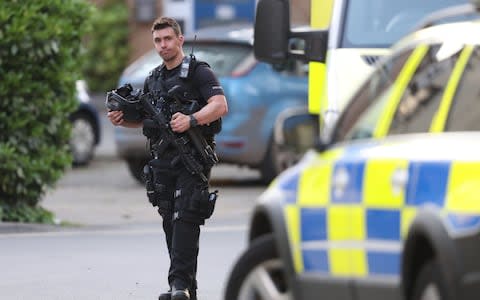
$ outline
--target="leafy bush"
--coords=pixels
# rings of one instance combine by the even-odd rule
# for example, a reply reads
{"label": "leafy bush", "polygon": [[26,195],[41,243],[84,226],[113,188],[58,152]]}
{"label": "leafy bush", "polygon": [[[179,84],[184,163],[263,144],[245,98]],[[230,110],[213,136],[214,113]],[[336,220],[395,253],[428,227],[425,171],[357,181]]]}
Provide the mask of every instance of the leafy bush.
{"label": "leafy bush", "polygon": [[48,188],[52,187],[70,165],[72,160],[68,145],[71,128],[68,116],[77,106],[75,98],[75,80],[79,79],[81,59],[81,41],[88,28],[88,21],[93,7],[84,0],[39,0],[31,1],[11,0],[0,2],[0,170],[0,217],[2,221],[45,222],[52,219],[52,215],[36,205]]}
{"label": "leafy bush", "polygon": [[86,80],[91,91],[100,92],[104,92],[117,87],[117,82],[128,61],[129,50],[128,35],[128,8],[124,0],[111,0],[106,2],[103,6],[99,7],[93,19],[93,26],[95,29],[89,36],[86,44],[87,52],[87,58],[84,65],[84,72]]}

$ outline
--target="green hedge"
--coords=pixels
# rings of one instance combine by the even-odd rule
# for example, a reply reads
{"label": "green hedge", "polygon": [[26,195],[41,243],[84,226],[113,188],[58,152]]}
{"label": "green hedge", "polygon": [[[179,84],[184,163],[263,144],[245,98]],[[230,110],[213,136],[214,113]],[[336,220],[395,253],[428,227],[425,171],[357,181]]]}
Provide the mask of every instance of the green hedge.
{"label": "green hedge", "polygon": [[5,221],[34,222],[46,222],[52,220],[52,214],[38,206],[39,201],[49,187],[53,187],[72,161],[68,146],[71,127],[68,116],[77,106],[75,98],[75,80],[80,79],[81,63],[81,40],[88,29],[89,19],[94,9],[92,5],[83,0],[38,0],[32,1],[10,0],[0,2],[0,167],[0,220]]}
{"label": "green hedge", "polygon": [[98,10],[93,19],[93,23],[94,31],[89,35],[86,46],[87,50],[87,58],[84,65],[84,72],[87,83],[91,91],[104,93],[117,87],[118,80],[123,70],[126,66],[128,62],[129,50],[128,36],[129,32],[128,17],[129,13],[125,0],[108,0]]}

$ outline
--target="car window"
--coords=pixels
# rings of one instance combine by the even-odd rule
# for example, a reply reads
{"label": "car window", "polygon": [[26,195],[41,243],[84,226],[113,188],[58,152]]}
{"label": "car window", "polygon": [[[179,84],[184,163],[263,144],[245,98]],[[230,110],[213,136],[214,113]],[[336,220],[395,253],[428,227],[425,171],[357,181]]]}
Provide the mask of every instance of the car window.
{"label": "car window", "polygon": [[[194,53],[197,59],[205,61],[209,64],[217,76],[231,76],[236,67],[240,65],[253,51],[252,47],[248,45],[236,44],[232,43],[228,44],[210,43],[212,44],[197,44],[193,45]],[[184,45],[184,50],[185,54],[189,54],[192,48],[192,44],[187,42]]]}
{"label": "car window", "polygon": [[335,142],[352,139],[367,138],[373,136],[373,132],[384,107],[388,100],[392,89],[393,83],[398,76],[404,64],[412,52],[411,48],[391,57],[381,64],[361,87],[352,99],[337,123],[333,138]]}
{"label": "car window", "polygon": [[425,17],[432,12],[452,6],[469,3],[469,0],[407,0],[397,1],[375,0],[351,0],[346,1],[345,22],[342,29],[342,38],[340,47],[349,48],[370,48],[374,47],[387,48],[400,38],[414,29],[421,21]]}
{"label": "car window", "polygon": [[[193,50],[195,57],[208,63],[217,76],[231,76],[235,69],[247,60],[248,57],[252,55],[253,51],[251,46],[233,43],[227,44],[212,43],[206,44],[197,43],[193,45],[189,42],[185,42],[184,47],[184,51],[186,55],[190,54],[193,46]],[[134,65],[133,69],[128,70],[129,75],[133,78],[143,78],[147,76],[149,72],[162,63],[162,60],[155,50],[151,50]]]}
{"label": "car window", "polygon": [[162,63],[162,60],[155,50],[151,50],[127,68],[125,72],[131,78],[145,78],[149,73],[151,71],[160,64]]}
{"label": "car window", "polygon": [[456,92],[450,111],[449,118],[446,125],[446,131],[475,131],[480,130],[480,126],[478,109],[480,106],[480,85],[479,81],[480,75],[480,48],[476,46],[465,69]]}
{"label": "car window", "polygon": [[389,135],[412,133],[428,132],[434,115],[438,109],[445,89],[456,61],[457,61],[460,49],[456,48],[453,52],[446,52],[449,45],[445,44],[442,46],[438,45],[434,45],[430,47],[406,88],[397,108],[391,124],[390,125]]}

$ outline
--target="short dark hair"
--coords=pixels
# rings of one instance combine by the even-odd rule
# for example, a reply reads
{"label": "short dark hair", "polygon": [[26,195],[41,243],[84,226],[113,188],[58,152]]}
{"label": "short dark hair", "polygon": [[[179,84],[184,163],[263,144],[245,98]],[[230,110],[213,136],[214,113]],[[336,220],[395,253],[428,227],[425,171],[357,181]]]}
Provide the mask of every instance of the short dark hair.
{"label": "short dark hair", "polygon": [[168,27],[172,28],[177,36],[180,36],[182,33],[181,27],[175,19],[168,17],[158,17],[154,22],[151,29],[152,33],[156,30],[160,30]]}

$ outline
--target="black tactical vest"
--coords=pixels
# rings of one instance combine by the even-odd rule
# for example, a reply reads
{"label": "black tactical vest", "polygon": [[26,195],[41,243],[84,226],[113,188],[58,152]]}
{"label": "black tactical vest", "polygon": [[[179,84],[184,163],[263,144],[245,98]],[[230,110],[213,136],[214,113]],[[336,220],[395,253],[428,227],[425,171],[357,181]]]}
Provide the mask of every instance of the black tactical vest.
{"label": "black tactical vest", "polygon": [[[170,89],[176,85],[182,86],[179,92],[182,96],[181,98],[187,103],[188,100],[196,100],[201,108],[207,104],[207,99],[204,99],[200,93],[195,89],[190,78],[180,78],[180,68],[176,68],[175,74],[171,75],[167,78],[165,74],[167,72],[166,67],[162,64],[154,69],[147,78],[145,84],[148,91],[159,91],[166,94]],[[209,140],[213,139],[213,135],[219,133],[221,129],[221,119],[213,122],[209,125],[203,125],[199,126],[203,135]],[[198,65],[202,64],[209,66],[206,62],[194,60],[192,60],[192,68],[193,72]]]}
{"label": "black tactical vest", "polygon": [[[194,89],[191,81],[187,78],[180,78],[179,75],[180,70],[178,69],[173,76],[166,78],[165,74],[166,70],[165,66],[162,64],[153,70],[147,79],[146,83],[149,91],[160,91],[166,94],[174,85],[180,85],[182,88],[181,92],[182,98],[190,100],[197,100],[202,107],[206,104],[206,100],[202,98],[200,94]],[[196,64],[203,63],[201,62],[197,62]]]}

